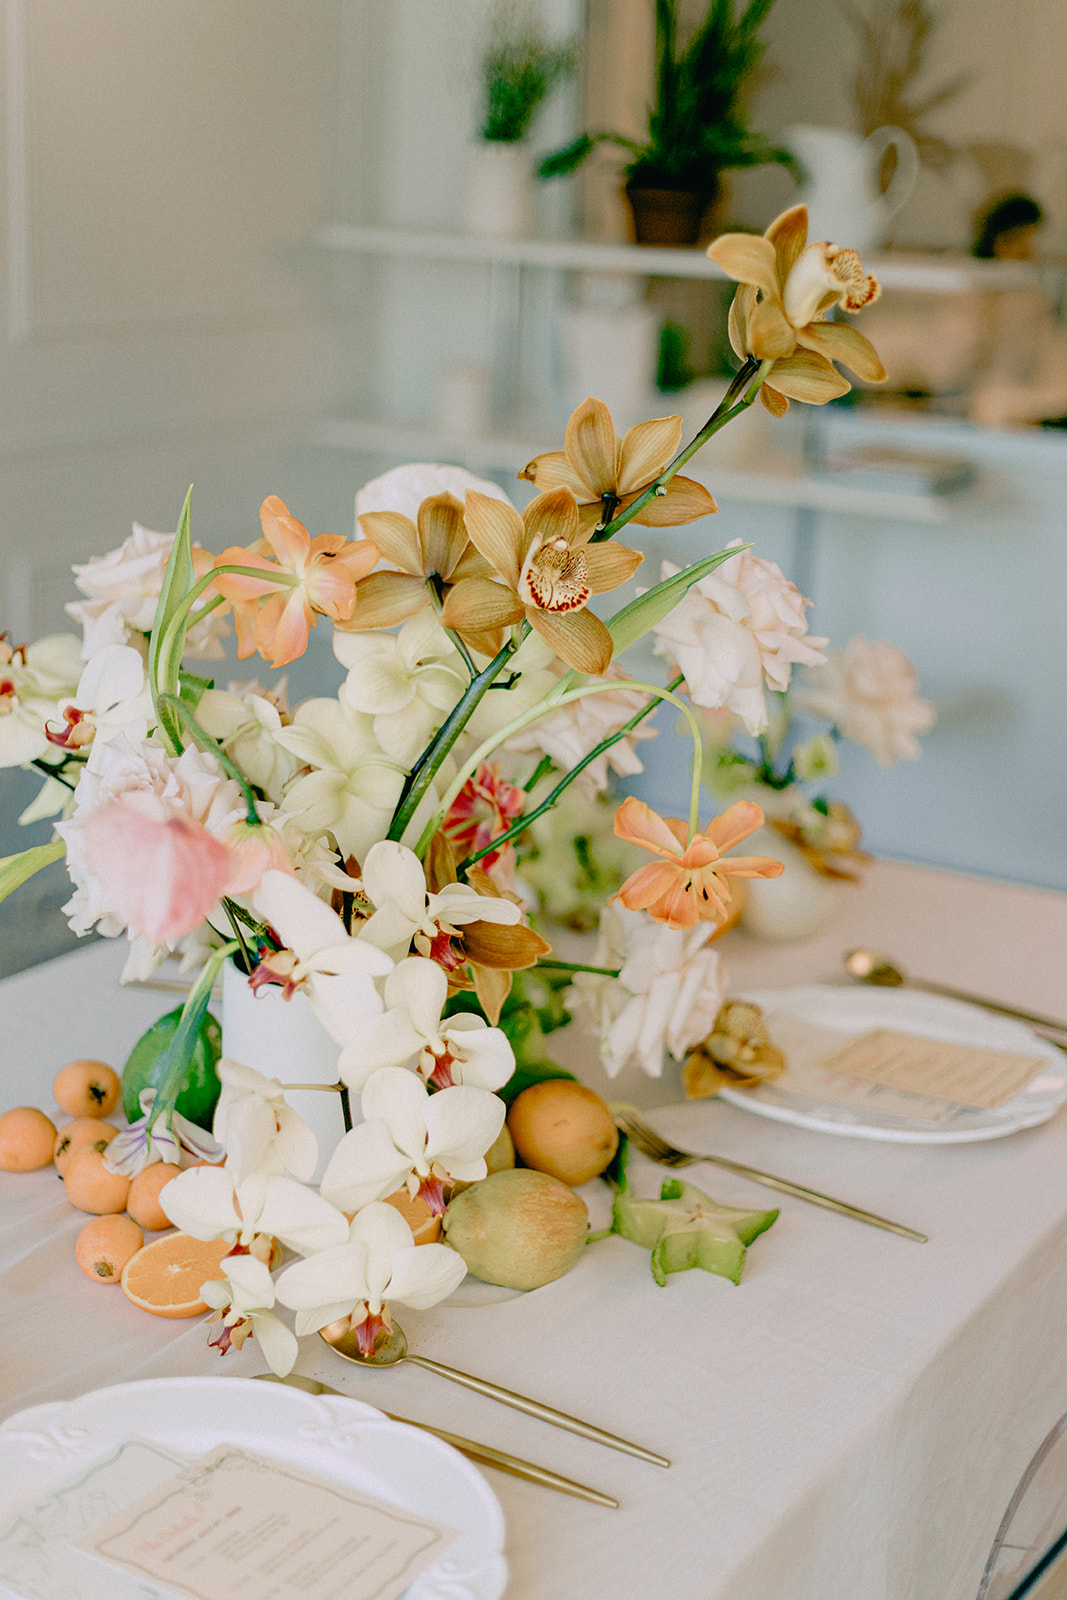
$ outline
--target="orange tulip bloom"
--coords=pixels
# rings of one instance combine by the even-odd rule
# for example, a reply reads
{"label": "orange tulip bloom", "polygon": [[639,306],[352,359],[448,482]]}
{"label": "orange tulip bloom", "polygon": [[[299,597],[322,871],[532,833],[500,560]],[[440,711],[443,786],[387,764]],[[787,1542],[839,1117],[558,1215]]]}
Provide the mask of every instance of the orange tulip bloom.
{"label": "orange tulip bloom", "polygon": [[[259,509],[264,541],[277,560],[271,561],[257,551],[232,546],[215,559],[215,566],[236,565],[263,570],[263,580],[231,574],[219,574],[214,586],[232,603],[241,660],[257,651],[276,669],[297,659],[306,652],[310,631],[320,613],[339,623],[348,620],[355,606],[357,582],[371,571],[380,559],[377,547],[369,540],[354,542],[330,533],[312,538],[277,496],[269,496]],[[282,586],[270,579],[273,572],[296,576],[297,584]]]}
{"label": "orange tulip bloom", "polygon": [[764,819],[762,809],[754,802],[737,802],[689,840],[687,825],[677,818],[661,818],[647,805],[629,796],[616,811],[614,830],[616,835],[653,853],[661,859],[630,874],[615,897],[629,909],[647,909],[653,919],[673,929],[691,929],[701,920],[723,922],[729,914],[730,890],[728,877],[778,877],[783,871],[782,863],[762,856],[738,857],[724,861],[723,855],[762,825]]}

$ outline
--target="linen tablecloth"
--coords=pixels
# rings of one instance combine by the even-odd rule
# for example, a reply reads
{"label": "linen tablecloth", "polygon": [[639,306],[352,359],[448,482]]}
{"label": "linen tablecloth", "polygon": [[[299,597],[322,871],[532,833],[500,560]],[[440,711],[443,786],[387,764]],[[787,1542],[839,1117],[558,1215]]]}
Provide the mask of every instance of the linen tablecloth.
{"label": "linen tablecloth", "polygon": [[[569,1276],[534,1293],[485,1306],[447,1306],[402,1318],[414,1348],[540,1398],[669,1455],[666,1472],[557,1431],[414,1368],[360,1373],[316,1346],[302,1350],[299,1369],[368,1401],[505,1448],[616,1495],[623,1509],[610,1512],[489,1472],[508,1521],[509,1600],[650,1600],[972,1600],[1000,1514],[1033,1449],[1067,1402],[1067,1115],[994,1143],[931,1147],[877,1144],[779,1125],[722,1103],[666,1104],[679,1093],[673,1077],[613,1086],[619,1097],[641,1096],[665,1134],[783,1174],[929,1232],[929,1245],[913,1243],[785,1198],[777,1224],[752,1245],[740,1287],[694,1270],[655,1286],[645,1251],[615,1237],[592,1246]],[[251,1374],[264,1369],[254,1341],[223,1361],[207,1348],[203,1325],[152,1319],[76,1271],[72,1243],[85,1218],[70,1209],[54,1171],[0,1177],[0,1415],[127,1379],[166,1375]],[[735,933],[721,943],[730,992],[836,977],[843,948],[876,942],[915,972],[1062,1015],[1067,896],[883,861],[844,899],[835,924],[802,946],[760,946]],[[122,947],[103,942],[0,984],[3,1104],[36,1103],[48,1111],[53,1071],[79,1054],[120,1062],[141,1031],[173,1002],[151,991],[119,989]],[[699,1166],[685,1175],[722,1202],[773,1205],[766,1189]],[[640,1193],[657,1193],[662,1171],[635,1157],[631,1171]],[[595,1183],[584,1190],[595,1225],[608,1215],[607,1190]],[[571,1055],[596,1083],[590,1045],[571,1040]]]}

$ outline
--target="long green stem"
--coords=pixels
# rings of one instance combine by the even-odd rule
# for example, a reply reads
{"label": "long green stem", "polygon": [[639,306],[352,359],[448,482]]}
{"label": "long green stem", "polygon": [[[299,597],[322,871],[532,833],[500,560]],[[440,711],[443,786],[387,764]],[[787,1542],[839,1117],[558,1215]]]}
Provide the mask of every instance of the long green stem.
{"label": "long green stem", "polygon": [[[391,840],[400,840],[442,763],[463,731],[488,688],[499,674],[514,652],[514,644],[509,639],[484,669],[473,677],[463,695],[428,746],[418,771],[396,810],[386,837]],[[416,854],[423,855],[434,830],[420,841]]]}
{"label": "long green stem", "polygon": [[604,967],[552,959],[537,960],[534,970],[551,970],[578,973],[587,973],[617,978],[621,969],[612,969]]}
{"label": "long green stem", "polygon": [[226,958],[238,949],[237,941],[231,941],[210,955],[187,997],[176,1030],[159,1060],[165,1062],[151,1113],[151,1123],[171,1113],[181,1092],[217,974]]}
{"label": "long green stem", "polygon": [[758,363],[753,357],[749,357],[734,378],[726,394],[712,415],[690,443],[677,454],[660,475],[627,506],[617,513],[606,525],[594,532],[591,542],[599,542],[610,538],[641,512],[650,500],[662,492],[681,468],[711,437],[753,403],[772,364],[769,360]]}
{"label": "long green stem", "polygon": [[248,823],[254,826],[260,826],[260,820],[256,806],[253,790],[237,765],[202,727],[188,707],[178,696],[166,693],[158,697],[159,703],[172,709],[184,723],[193,736],[199,748],[213,755],[230,777],[240,784],[246,803],[246,814]]}
{"label": "long green stem", "polygon": [[[249,577],[281,587],[297,587],[301,581],[298,576],[280,568],[275,571],[236,565],[215,566],[195,582],[184,596],[172,615],[166,631],[166,643],[177,637],[179,631],[184,629],[196,602],[220,575],[233,575]],[[218,596],[204,610],[214,609],[216,604],[225,597]]]}
{"label": "long green stem", "polygon": [[[667,688],[635,680],[615,681],[585,685],[551,701],[553,710],[591,695],[620,691],[620,687],[647,692],[654,700],[665,700],[675,705],[688,720],[694,744],[694,766],[690,810],[690,837],[696,831],[699,818],[700,773],[702,762],[702,741],[698,725],[688,706]],[[538,704],[486,739],[465,763],[446,792],[439,810],[427,824],[419,841],[419,851],[423,852],[467,781],[495,748],[544,715],[546,706]],[[547,800],[509,829],[506,838],[519,831],[543,813],[596,755],[595,750],[569,771]],[[630,722],[634,724],[654,708],[650,703],[641,709]],[[632,729],[628,725],[619,731],[619,736]],[[465,865],[479,858],[473,855]]]}

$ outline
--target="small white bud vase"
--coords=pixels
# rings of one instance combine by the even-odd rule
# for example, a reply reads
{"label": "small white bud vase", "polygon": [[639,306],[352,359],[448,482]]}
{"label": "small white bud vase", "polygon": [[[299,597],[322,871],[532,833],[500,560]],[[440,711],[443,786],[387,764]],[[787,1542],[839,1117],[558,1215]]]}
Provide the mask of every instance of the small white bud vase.
{"label": "small white bud vase", "polygon": [[[279,986],[265,985],[256,993],[250,988],[247,976],[228,960],[223,967],[222,1054],[282,1083],[337,1084],[339,1048],[329,1036],[304,994],[298,993],[286,1001]],[[313,1180],[318,1183],[333,1151],[345,1131],[340,1095],[337,1091],[312,1089],[287,1092],[285,1101],[309,1125],[319,1144],[319,1160]],[[353,1123],[360,1121],[359,1095],[349,1095]]]}
{"label": "small white bud vase", "polygon": [[525,236],[529,232],[530,213],[531,157],[527,146],[521,141],[509,142],[479,139],[470,146],[466,176],[465,222],[468,232],[478,237],[497,238],[516,238]]}
{"label": "small white bud vase", "polygon": [[794,942],[814,935],[832,920],[849,885],[819,873],[798,849],[775,829],[764,826],[745,841],[745,853],[769,856],[782,862],[785,869],[779,878],[745,880],[745,896],[739,926],[744,932],[767,942]]}

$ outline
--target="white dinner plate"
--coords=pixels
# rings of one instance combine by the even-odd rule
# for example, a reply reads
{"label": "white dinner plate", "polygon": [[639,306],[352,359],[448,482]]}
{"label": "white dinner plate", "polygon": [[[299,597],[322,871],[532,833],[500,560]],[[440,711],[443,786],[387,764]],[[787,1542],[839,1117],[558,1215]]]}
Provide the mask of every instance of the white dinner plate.
{"label": "white dinner plate", "polygon": [[995,1110],[956,1109],[945,1121],[919,1116],[888,1116],[790,1093],[788,1067],[783,1078],[748,1089],[723,1089],[720,1098],[744,1109],[777,1120],[833,1134],[907,1143],[954,1143],[995,1139],[1047,1121],[1067,1099],[1067,1054],[1031,1032],[1024,1024],[945,997],[905,989],[812,985],[783,990],[746,992],[744,997],[759,1006],[766,1016],[778,1011],[840,1035],[842,1043],[870,1029],[883,1028],[957,1044],[1040,1058],[1043,1068],[1020,1093]]}
{"label": "white dinner plate", "polygon": [[[166,1454],[196,1460],[224,1442],[332,1482],[364,1496],[451,1527],[460,1535],[404,1590],[404,1600],[500,1600],[508,1573],[503,1555],[504,1523],[499,1503],[481,1474],[459,1453],[430,1434],[391,1421],[363,1402],[243,1379],[219,1377],[146,1380],[93,1391],[73,1401],[41,1405],[16,1414],[0,1426],[0,1532],[9,1531],[0,1551],[10,1572],[24,1553],[28,1578],[9,1588],[0,1577],[0,1595],[67,1600],[98,1594],[98,1574],[120,1586],[122,1576],[85,1557],[85,1581],[64,1569],[59,1589],[49,1583],[48,1563],[71,1559],[65,1542],[103,1522],[119,1506],[89,1505],[61,1491],[130,1441],[144,1441],[146,1462],[158,1450],[159,1470],[167,1474]],[[47,1542],[38,1541],[29,1513],[52,1496]],[[9,1532],[22,1514],[27,1517],[23,1551]],[[135,1594],[165,1600],[164,1592],[138,1580]],[[154,1486],[144,1481],[130,1500]]]}

